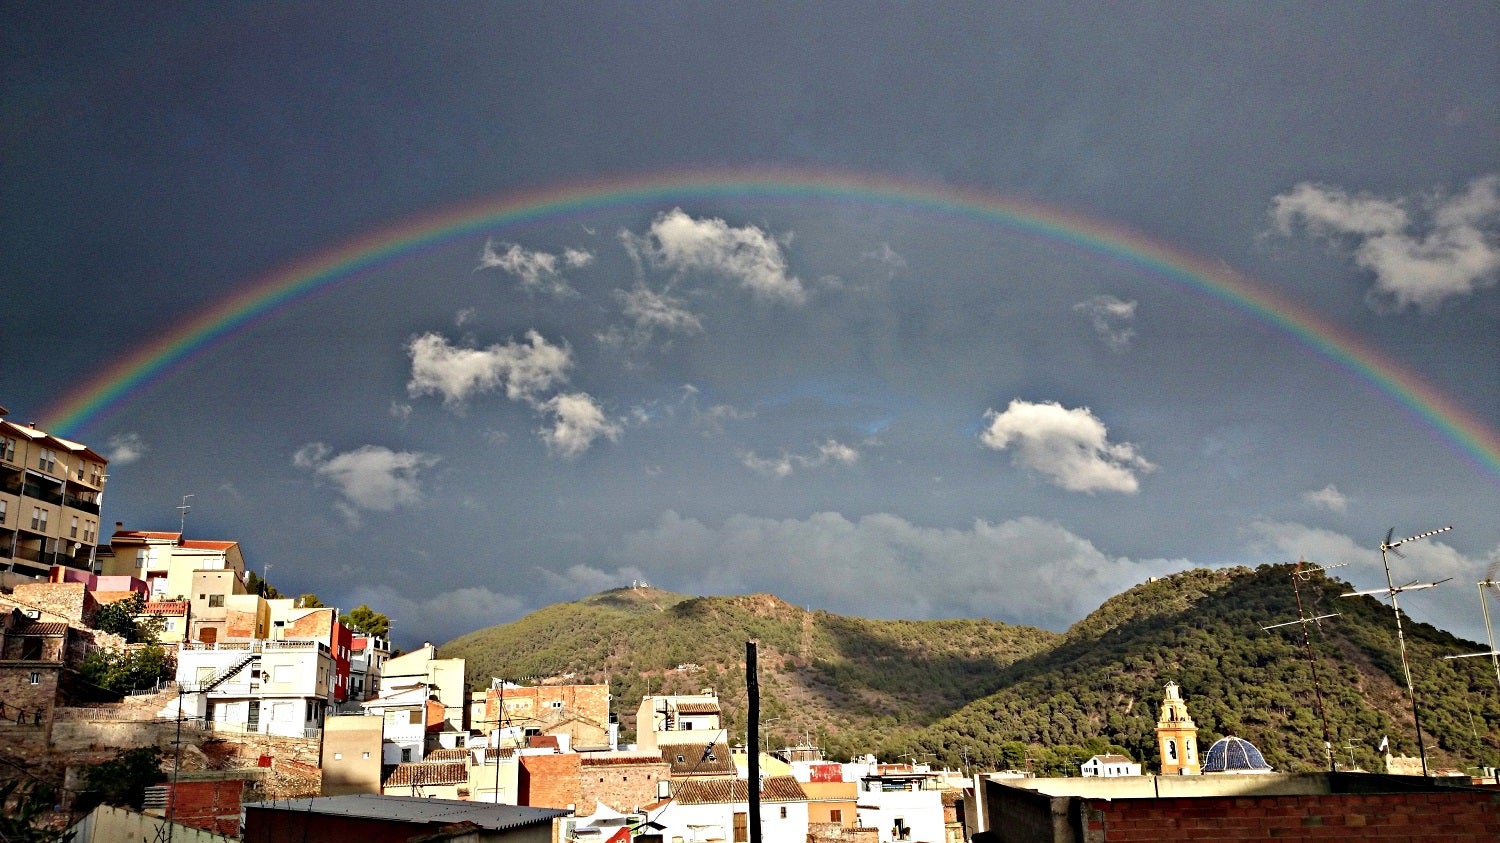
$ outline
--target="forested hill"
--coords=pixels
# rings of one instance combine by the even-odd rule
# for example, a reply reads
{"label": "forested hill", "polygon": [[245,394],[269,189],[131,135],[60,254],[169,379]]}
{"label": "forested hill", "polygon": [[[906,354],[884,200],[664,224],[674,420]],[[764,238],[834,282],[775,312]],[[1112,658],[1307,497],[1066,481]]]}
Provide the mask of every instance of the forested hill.
{"label": "forested hill", "polygon": [[1042,653],[1063,638],[1056,632],[983,620],[876,621],[801,609],[770,595],[690,598],[649,587],[611,590],[573,603],[552,605],[516,621],[467,634],[439,647],[442,657],[464,657],[472,688],[487,687],[492,676],[524,681],[544,677],[570,677],[569,682],[610,682],[615,708],[626,734],[633,734],[636,706],[646,693],[695,693],[710,686],[720,694],[728,727],[743,736],[745,641],[757,639],[763,719],[770,734],[789,740],[811,734],[844,749],[841,734],[885,735],[927,724],[999,689],[1002,669],[1022,658]]}
{"label": "forested hill", "polygon": [[[772,742],[813,738],[836,758],[867,751],[889,758],[909,754],[941,764],[1077,773],[1076,763],[1113,745],[1152,768],[1157,762],[1154,727],[1164,684],[1181,684],[1204,745],[1228,733],[1251,739],[1278,770],[1320,769],[1326,765],[1312,675],[1297,625],[1267,632],[1261,627],[1297,618],[1289,566],[1190,571],[1137,586],[1111,599],[1063,635],[990,621],[876,621],[801,610],[770,596],[691,598],[651,589],[621,589],[541,610],[516,622],[471,633],[441,647],[441,655],[465,657],[475,688],[496,676],[518,678],[572,675],[572,681],[609,682],[627,734],[642,694],[718,689],[731,731],[743,737],[743,642],[759,639],[762,717]],[[1313,629],[1313,646],[1330,730],[1340,760],[1376,770],[1375,747],[1388,734],[1396,754],[1417,754],[1391,609],[1372,598],[1339,599],[1348,584],[1316,575],[1300,586],[1308,615],[1341,612]],[[1405,627],[1430,761],[1437,767],[1500,763],[1500,695],[1488,660],[1441,658],[1484,648],[1406,618]]]}

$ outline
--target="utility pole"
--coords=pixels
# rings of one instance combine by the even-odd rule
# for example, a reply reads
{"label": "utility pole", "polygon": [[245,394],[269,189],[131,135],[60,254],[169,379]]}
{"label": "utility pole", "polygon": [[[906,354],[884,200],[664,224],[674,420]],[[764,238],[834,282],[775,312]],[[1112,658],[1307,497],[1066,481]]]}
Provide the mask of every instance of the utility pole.
{"label": "utility pole", "polygon": [[748,799],[749,843],[762,843],[760,808],[761,801],[759,759],[759,694],[757,660],[757,640],[746,641],[747,738],[749,744],[747,793]]}

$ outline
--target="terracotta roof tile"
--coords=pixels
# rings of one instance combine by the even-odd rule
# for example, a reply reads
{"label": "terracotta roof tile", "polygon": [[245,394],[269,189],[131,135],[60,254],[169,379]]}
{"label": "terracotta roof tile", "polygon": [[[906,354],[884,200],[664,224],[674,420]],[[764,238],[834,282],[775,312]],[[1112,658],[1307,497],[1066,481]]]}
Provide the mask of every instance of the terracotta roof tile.
{"label": "terracotta roof tile", "polygon": [[716,702],[684,702],[676,705],[676,712],[679,714],[715,714],[720,713],[720,705]]}
{"label": "terracotta roof tile", "polygon": [[440,748],[424,754],[423,762],[444,762],[467,761],[469,757],[469,750],[460,748]]}
{"label": "terracotta roof tile", "polygon": [[35,636],[64,636],[70,625],[64,622],[49,622],[37,621],[28,619],[26,622],[17,624],[7,632],[12,635]]}
{"label": "terracotta roof tile", "polygon": [[401,763],[384,783],[384,787],[468,784],[468,768],[465,762],[432,762],[423,761]]}
{"label": "terracotta roof tile", "polygon": [[723,743],[715,743],[706,751],[698,744],[667,745],[660,747],[661,755],[670,764],[672,776],[677,777],[733,774],[737,772],[727,744]]}
{"label": "terracotta roof tile", "polygon": [[[736,803],[748,801],[748,781],[741,779],[723,779],[719,780],[696,780],[683,782],[673,787],[673,798],[681,804]],[[808,797],[794,777],[789,776],[767,777],[761,789],[761,801],[806,801]]]}

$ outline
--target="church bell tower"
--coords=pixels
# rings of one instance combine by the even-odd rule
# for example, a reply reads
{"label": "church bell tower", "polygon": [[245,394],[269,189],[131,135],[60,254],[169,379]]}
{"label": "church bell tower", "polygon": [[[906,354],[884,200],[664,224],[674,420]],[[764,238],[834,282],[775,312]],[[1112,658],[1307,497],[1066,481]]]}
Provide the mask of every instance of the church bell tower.
{"label": "church bell tower", "polygon": [[1187,710],[1186,704],[1180,694],[1178,685],[1172,681],[1166,685],[1157,726],[1158,745],[1161,761],[1160,775],[1197,775],[1201,773],[1200,763],[1197,753],[1197,729]]}

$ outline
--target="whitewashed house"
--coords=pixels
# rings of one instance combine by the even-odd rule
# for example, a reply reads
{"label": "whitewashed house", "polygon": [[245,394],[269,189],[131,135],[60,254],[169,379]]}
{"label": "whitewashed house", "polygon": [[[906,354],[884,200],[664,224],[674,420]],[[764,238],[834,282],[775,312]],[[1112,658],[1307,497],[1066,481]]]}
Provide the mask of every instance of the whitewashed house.
{"label": "whitewashed house", "polygon": [[191,642],[180,645],[176,678],[182,692],[179,699],[162,711],[162,716],[176,718],[180,702],[183,716],[192,722],[217,730],[299,737],[316,737],[332,697],[334,662],[328,646],[319,642],[300,640],[253,640],[238,642]]}
{"label": "whitewashed house", "polygon": [[892,841],[941,841],[946,839],[946,826],[942,801],[941,776],[924,765],[896,764],[882,764],[866,761],[845,765],[845,779],[859,781],[856,808],[860,827],[878,829],[881,843]]}
{"label": "whitewashed house", "polygon": [[[716,843],[749,839],[749,784],[743,779],[674,781],[670,801],[655,807],[649,816],[658,825],[663,840],[680,840],[684,843]],[[760,807],[762,838],[768,841],[799,841],[807,839],[809,824],[808,797],[792,776],[765,777],[760,792]]]}
{"label": "whitewashed house", "polygon": [[1138,776],[1142,775],[1142,766],[1131,761],[1128,757],[1114,754],[1095,755],[1081,765],[1082,777],[1119,777]]}

